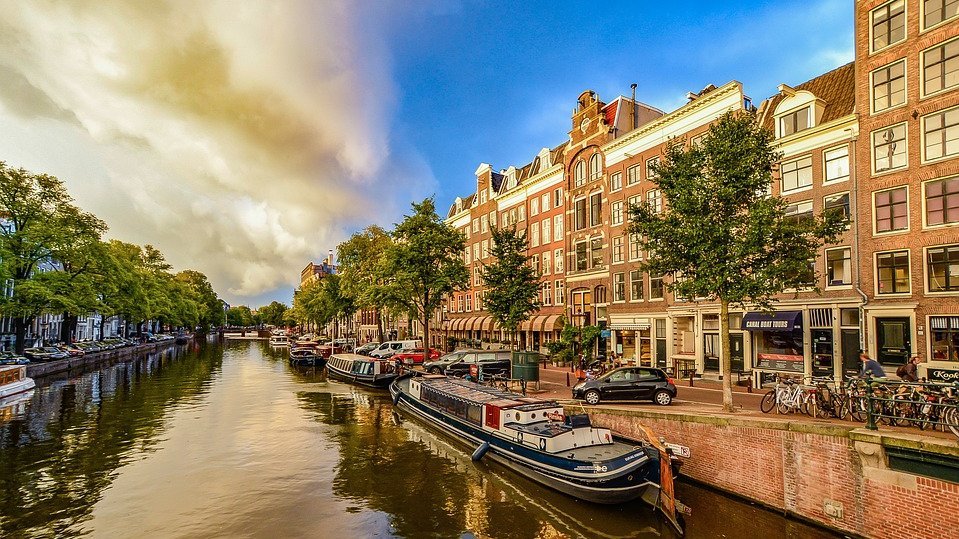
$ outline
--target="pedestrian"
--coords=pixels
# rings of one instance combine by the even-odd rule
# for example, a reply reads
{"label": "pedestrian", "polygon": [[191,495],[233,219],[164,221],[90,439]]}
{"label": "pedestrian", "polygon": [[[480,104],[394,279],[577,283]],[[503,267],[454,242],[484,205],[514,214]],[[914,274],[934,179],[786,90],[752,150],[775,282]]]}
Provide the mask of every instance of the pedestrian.
{"label": "pedestrian", "polygon": [[878,378],[885,378],[886,374],[880,364],[872,358],[864,351],[860,353],[860,359],[862,362],[862,369],[859,376],[867,376],[867,375]]}
{"label": "pedestrian", "polygon": [[897,369],[896,374],[905,382],[918,382],[918,365],[921,361],[921,357],[917,354],[913,354],[908,361]]}

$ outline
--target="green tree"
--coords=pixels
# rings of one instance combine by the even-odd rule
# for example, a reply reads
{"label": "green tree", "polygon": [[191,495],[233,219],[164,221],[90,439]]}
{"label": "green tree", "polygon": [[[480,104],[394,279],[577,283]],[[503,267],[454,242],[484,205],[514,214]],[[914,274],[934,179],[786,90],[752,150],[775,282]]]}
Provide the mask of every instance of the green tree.
{"label": "green tree", "polygon": [[729,306],[750,304],[768,310],[775,296],[789,289],[807,287],[811,276],[810,264],[821,244],[835,242],[847,223],[841,216],[832,213],[805,220],[792,219],[786,215],[784,199],[768,195],[773,171],[782,156],[772,148],[773,135],[759,124],[754,115],[728,113],[713,124],[700,145],[687,147],[681,144],[669,145],[652,181],[658,186],[666,202],[665,209],[648,204],[631,207],[629,232],[640,236],[642,248],[650,253],[642,268],[652,274],[672,276],[666,286],[680,297],[719,302],[724,410],[732,411],[731,373],[728,316]]}
{"label": "green tree", "polygon": [[322,326],[334,323],[333,333],[335,337],[339,335],[339,322],[341,318],[350,316],[357,310],[353,298],[343,293],[342,286],[342,278],[338,275],[328,275],[321,280],[315,288],[317,293],[313,296],[308,308],[314,315],[313,319]]}
{"label": "green tree", "polygon": [[385,285],[389,290],[389,296],[396,299],[392,302],[408,305],[410,310],[422,323],[424,345],[429,346],[429,319],[440,305],[444,296],[456,290],[466,287],[469,282],[469,274],[462,257],[465,246],[465,235],[440,220],[435,210],[434,199],[428,198],[421,202],[412,204],[413,213],[398,224],[392,234],[394,242],[386,251],[383,268],[385,274],[391,277]]}
{"label": "green tree", "polygon": [[500,326],[514,336],[518,325],[540,309],[541,304],[538,299],[540,288],[540,276],[530,264],[530,258],[527,254],[528,245],[525,234],[517,234],[515,227],[503,228],[492,227],[491,232],[493,244],[491,253],[495,261],[490,264],[483,264],[480,274],[487,288],[484,297],[484,303],[487,309]]}
{"label": "green tree", "polygon": [[221,302],[205,274],[194,270],[184,270],[176,274],[176,279],[186,285],[191,290],[190,295],[196,304],[198,321],[196,325],[200,326],[202,331],[209,331],[210,327],[222,323],[223,312]]}
{"label": "green tree", "polygon": [[38,315],[47,310],[73,310],[79,308],[75,291],[70,281],[87,270],[79,266],[66,273],[57,261],[78,261],[77,252],[89,242],[98,241],[107,226],[92,214],[84,212],[74,205],[62,182],[53,176],[32,173],[22,169],[13,169],[0,161],[0,217],[3,223],[0,232],[1,273],[13,282],[13,296],[0,298],[0,313],[13,318],[17,352],[23,352],[26,329]]}
{"label": "green tree", "polygon": [[259,309],[258,312],[261,315],[263,323],[275,326],[284,326],[284,320],[288,307],[283,303],[276,301],[272,301],[271,303]]}
{"label": "green tree", "polygon": [[252,311],[248,306],[241,305],[230,307],[227,312],[227,323],[231,326],[241,327],[252,326],[254,322]]}
{"label": "green tree", "polygon": [[387,232],[379,226],[371,225],[338,245],[337,252],[343,292],[353,298],[358,308],[377,310],[377,337],[381,341],[383,331],[382,314],[385,309],[397,308],[390,288],[386,286],[390,279],[384,270],[385,254],[392,244],[392,240]]}

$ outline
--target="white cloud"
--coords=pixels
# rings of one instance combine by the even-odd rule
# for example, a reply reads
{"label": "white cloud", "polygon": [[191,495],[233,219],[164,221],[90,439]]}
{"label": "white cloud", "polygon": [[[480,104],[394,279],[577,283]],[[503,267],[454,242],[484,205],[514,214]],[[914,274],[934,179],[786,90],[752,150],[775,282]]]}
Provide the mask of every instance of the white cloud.
{"label": "white cloud", "polygon": [[[394,220],[417,193],[428,192],[435,184],[428,168],[408,144],[392,152],[389,130],[395,97],[386,45],[369,26],[388,23],[387,13],[372,17],[350,1],[301,2],[159,1],[143,2],[35,2],[10,4],[0,19],[0,161],[60,176],[81,205],[110,223],[112,237],[157,245],[177,268],[191,267],[205,272],[230,303],[294,285],[306,261],[325,255],[353,226]],[[366,204],[374,196],[379,204]]]}

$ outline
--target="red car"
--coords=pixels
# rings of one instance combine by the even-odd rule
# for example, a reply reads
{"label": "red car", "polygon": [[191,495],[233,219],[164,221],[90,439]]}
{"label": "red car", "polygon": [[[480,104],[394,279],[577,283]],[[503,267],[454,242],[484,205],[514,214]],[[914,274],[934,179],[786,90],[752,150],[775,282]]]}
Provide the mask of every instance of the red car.
{"label": "red car", "polygon": [[[392,356],[391,358],[407,365],[422,364],[427,360],[424,357],[426,353],[423,348],[418,348],[414,349],[406,349]],[[437,359],[441,356],[441,352],[435,349],[430,348],[428,349],[429,361],[433,361]]]}

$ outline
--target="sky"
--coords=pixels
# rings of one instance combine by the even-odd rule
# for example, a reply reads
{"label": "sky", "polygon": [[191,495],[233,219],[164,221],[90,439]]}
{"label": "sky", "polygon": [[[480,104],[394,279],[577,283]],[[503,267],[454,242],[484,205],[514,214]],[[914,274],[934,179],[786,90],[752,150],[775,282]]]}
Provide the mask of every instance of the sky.
{"label": "sky", "polygon": [[372,223],[389,228],[401,220],[413,201],[432,196],[443,213],[456,197],[475,192],[475,169],[484,162],[499,170],[528,163],[542,147],[553,147],[566,140],[577,95],[591,88],[607,103],[637,83],[637,99],[668,112],[684,104],[686,92],[738,79],[756,104],[775,93],[780,82],[795,85],[853,60],[852,0],[589,2],[436,0],[375,1],[211,0],[202,1],[34,0],[8,3],[0,14],[0,162],[61,178],[80,206],[109,223],[108,237],[158,247],[175,268],[203,271],[226,302],[257,307],[275,299],[289,304],[301,270],[310,260],[318,261],[352,233]]}

